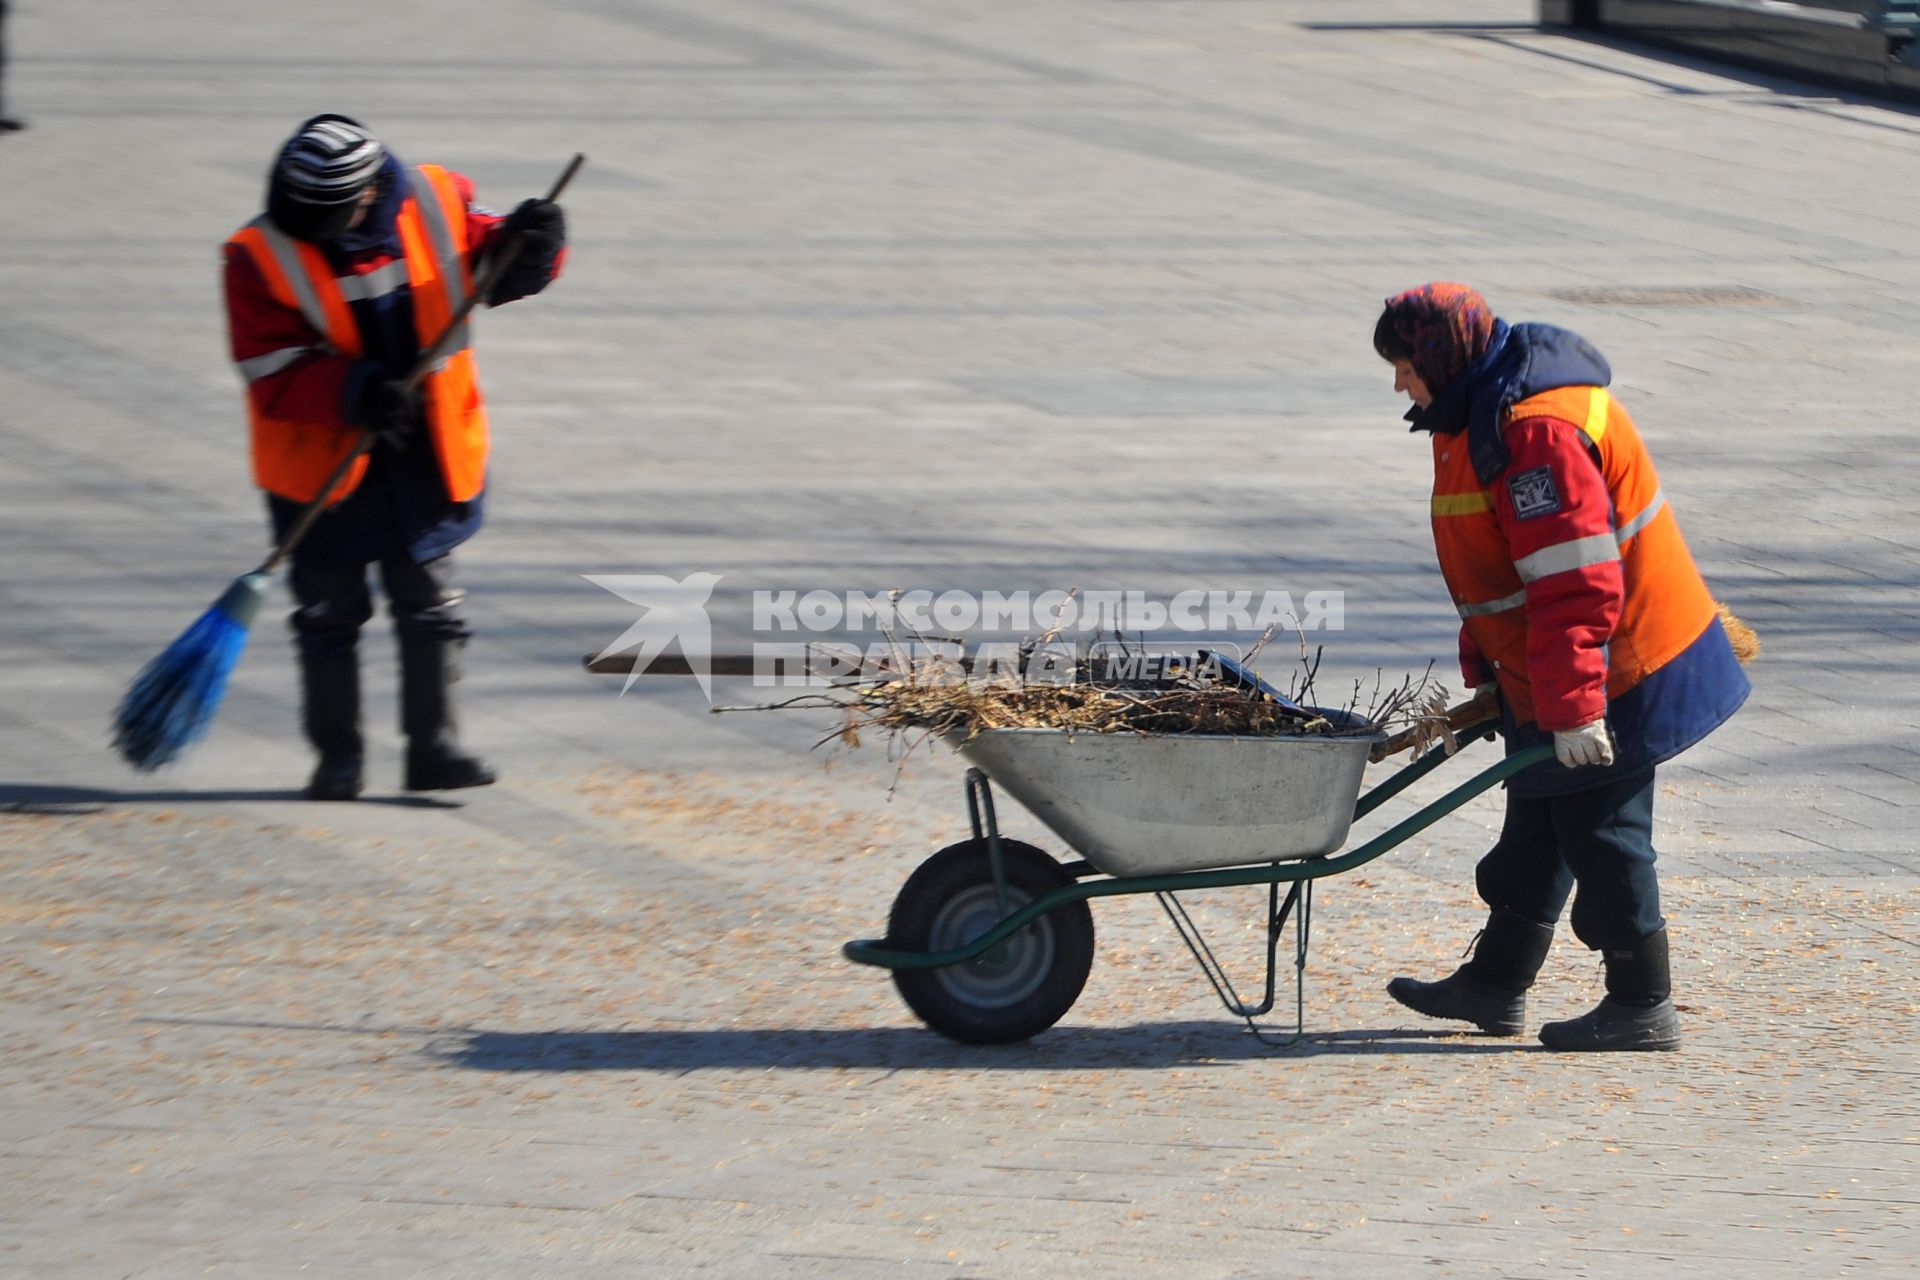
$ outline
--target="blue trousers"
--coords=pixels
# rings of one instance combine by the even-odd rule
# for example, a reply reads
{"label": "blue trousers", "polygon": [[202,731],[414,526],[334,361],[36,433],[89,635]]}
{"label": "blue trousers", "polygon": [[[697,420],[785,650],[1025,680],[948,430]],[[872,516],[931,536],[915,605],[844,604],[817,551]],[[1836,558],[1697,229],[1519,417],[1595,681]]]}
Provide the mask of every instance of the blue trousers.
{"label": "blue trousers", "polygon": [[[288,581],[298,607],[288,619],[302,657],[317,660],[355,653],[361,627],[373,616],[374,608],[368,582],[369,562],[358,560],[294,557]],[[470,635],[462,607],[465,593],[453,585],[454,564],[450,554],[419,564],[406,555],[393,555],[377,561],[395,630],[404,648],[410,641],[460,644]]]}
{"label": "blue trousers", "polygon": [[1570,895],[1574,897],[1571,919],[1574,935],[1590,949],[1627,948],[1663,928],[1652,838],[1654,770],[1650,767],[1591,789],[1530,799],[1509,793],[1501,837],[1478,865],[1476,878],[1480,895],[1490,908],[1508,911],[1549,927],[1556,925]]}

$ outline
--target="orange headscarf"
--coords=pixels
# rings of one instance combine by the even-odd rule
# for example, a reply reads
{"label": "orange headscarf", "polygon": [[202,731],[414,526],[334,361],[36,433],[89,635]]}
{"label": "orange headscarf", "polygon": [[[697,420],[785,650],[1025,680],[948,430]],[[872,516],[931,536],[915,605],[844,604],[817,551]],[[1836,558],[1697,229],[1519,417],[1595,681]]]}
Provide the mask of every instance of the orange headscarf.
{"label": "orange headscarf", "polygon": [[[1486,351],[1496,319],[1481,294],[1465,284],[1433,281],[1386,299],[1385,309],[1376,328],[1375,342],[1384,357],[1405,354],[1430,392],[1438,394]],[[1384,348],[1396,344],[1404,350],[1395,353]],[[1389,344],[1382,341],[1389,333],[1398,343]]]}

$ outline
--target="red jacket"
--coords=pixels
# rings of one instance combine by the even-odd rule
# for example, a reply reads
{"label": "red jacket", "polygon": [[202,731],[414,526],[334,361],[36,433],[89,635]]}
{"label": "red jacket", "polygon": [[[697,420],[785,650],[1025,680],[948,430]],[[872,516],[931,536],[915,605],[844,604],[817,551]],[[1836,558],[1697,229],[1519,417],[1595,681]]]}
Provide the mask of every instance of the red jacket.
{"label": "red jacket", "polygon": [[1602,356],[1576,335],[1550,325],[1496,323],[1486,353],[1408,419],[1434,435],[1433,531],[1438,559],[1460,617],[1462,672],[1473,685],[1497,678],[1503,697],[1508,751],[1521,751],[1604,714],[1616,745],[1614,765],[1570,770],[1548,761],[1510,778],[1513,794],[1533,797],[1577,791],[1635,775],[1698,742],[1737,710],[1750,690],[1632,420],[1605,388],[1612,375]]}
{"label": "red jacket", "polygon": [[[224,281],[232,356],[247,384],[257,477],[263,488],[285,499],[304,503],[359,436],[354,414],[367,381],[403,374],[447,317],[447,298],[432,267],[421,277],[419,262],[429,251],[402,252],[402,241],[428,239],[413,234],[414,186],[423,175],[432,178],[434,202],[460,221],[449,227],[455,251],[463,255],[462,283],[497,242],[505,218],[472,205],[472,184],[463,176],[425,165],[394,186],[396,232],[384,242],[350,251],[296,244],[300,275],[313,278],[328,318],[318,325],[290,296],[287,273],[274,264],[257,226],[245,228],[226,244]],[[483,485],[487,447],[484,407],[473,379],[470,353],[460,352],[428,380],[428,423],[449,497],[463,503]],[[335,494],[336,503],[350,495],[365,472],[364,459]],[[531,292],[559,273],[558,257],[520,292]],[[436,280],[429,294],[420,294],[411,276]],[[394,315],[410,316],[413,323],[392,323]]]}
{"label": "red jacket", "polygon": [[1716,605],[1695,568],[1634,423],[1604,389],[1574,386],[1534,395],[1504,410],[1502,436],[1511,461],[1493,482],[1483,487],[1468,456],[1468,441],[1459,435],[1435,436],[1434,532],[1439,559],[1463,622],[1460,638],[1462,672],[1471,685],[1497,678],[1516,717],[1550,732],[1585,724],[1606,714],[1610,703],[1684,652],[1712,623]]}

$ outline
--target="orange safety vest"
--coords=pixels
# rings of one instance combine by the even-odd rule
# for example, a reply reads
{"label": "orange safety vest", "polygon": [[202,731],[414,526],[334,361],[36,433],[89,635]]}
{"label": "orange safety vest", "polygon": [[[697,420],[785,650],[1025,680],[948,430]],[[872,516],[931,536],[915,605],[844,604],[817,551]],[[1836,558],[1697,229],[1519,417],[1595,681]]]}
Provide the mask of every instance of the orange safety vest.
{"label": "orange safety vest", "polygon": [[[424,164],[409,171],[410,192],[397,219],[419,346],[423,352],[438,338],[472,289],[466,202],[445,168]],[[248,253],[275,299],[299,311],[335,353],[359,358],[364,346],[346,294],[359,277],[338,278],[318,246],[289,237],[263,215],[242,228],[228,241]],[[427,425],[449,497],[456,502],[470,501],[484,486],[490,439],[487,416],[469,343],[468,325],[463,322],[448,354],[432,368],[423,381]],[[272,418],[249,396],[253,469],[259,487],[296,502],[310,502],[357,442],[357,434],[331,425]],[[354,462],[329,502],[335,505],[359,487],[369,464],[365,456]]]}
{"label": "orange safety vest", "polygon": [[1520,401],[1505,411],[1500,428],[1528,418],[1553,418],[1578,426],[1592,444],[1614,512],[1611,546],[1581,546],[1593,537],[1547,549],[1540,563],[1515,562],[1493,513],[1493,496],[1476,475],[1464,436],[1434,436],[1435,480],[1431,509],[1437,558],[1469,636],[1491,664],[1515,718],[1523,723],[1536,719],[1527,662],[1526,582],[1550,573],[1619,558],[1625,588],[1620,616],[1608,642],[1607,698],[1616,699],[1680,655],[1714,621],[1717,607],[1687,548],[1671,508],[1665,502],[1652,461],[1631,418],[1603,387],[1575,386],[1548,391]]}

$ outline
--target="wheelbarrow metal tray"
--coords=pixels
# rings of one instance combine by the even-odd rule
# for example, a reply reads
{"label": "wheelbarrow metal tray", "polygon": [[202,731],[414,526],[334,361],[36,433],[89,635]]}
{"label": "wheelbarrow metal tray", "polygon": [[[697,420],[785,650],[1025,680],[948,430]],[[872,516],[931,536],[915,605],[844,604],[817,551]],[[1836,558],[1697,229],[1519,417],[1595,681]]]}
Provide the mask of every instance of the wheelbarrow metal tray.
{"label": "wheelbarrow metal tray", "polygon": [[1338,849],[1346,840],[1371,745],[1385,738],[1384,732],[1348,736],[1248,737],[1077,732],[1055,729],[995,729],[955,738],[955,746],[998,787],[1010,793],[1100,872],[1115,876],[1152,875],[1321,856]]}

